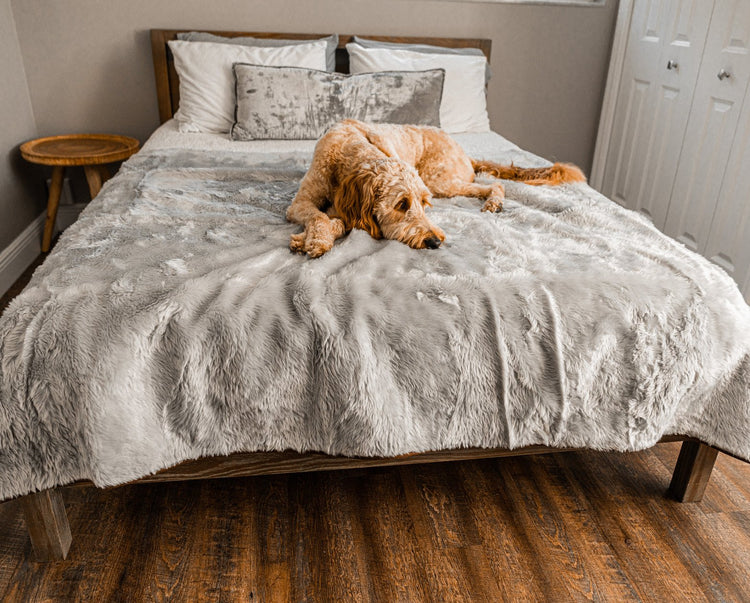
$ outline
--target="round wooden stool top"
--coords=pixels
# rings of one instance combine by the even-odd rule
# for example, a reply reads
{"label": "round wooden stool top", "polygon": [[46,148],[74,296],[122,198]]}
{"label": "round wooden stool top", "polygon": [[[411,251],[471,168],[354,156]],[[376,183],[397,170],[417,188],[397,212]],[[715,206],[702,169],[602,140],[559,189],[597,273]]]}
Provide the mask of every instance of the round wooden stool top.
{"label": "round wooden stool top", "polygon": [[82,134],[45,137],[29,141],[21,145],[20,150],[24,159],[31,162],[45,165],[60,166],[79,166],[105,164],[127,159],[138,150],[139,142],[135,139],[127,136],[104,134]]}

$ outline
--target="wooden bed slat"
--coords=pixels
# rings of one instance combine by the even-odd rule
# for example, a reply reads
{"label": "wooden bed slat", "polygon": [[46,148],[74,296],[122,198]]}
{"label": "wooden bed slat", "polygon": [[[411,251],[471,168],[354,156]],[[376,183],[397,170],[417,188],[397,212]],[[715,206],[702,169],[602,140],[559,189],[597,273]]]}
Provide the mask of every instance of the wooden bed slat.
{"label": "wooden bed slat", "polygon": [[[573,448],[557,448],[538,445],[509,450],[502,448],[469,448],[424,452],[391,457],[358,457],[336,456],[316,452],[300,453],[291,451],[277,452],[257,452],[235,453],[225,456],[201,458],[184,462],[151,475],[143,477],[123,485],[197,479],[221,478],[335,470],[404,465],[542,454],[580,450]],[[684,436],[665,436],[659,443],[687,440]],[[94,485],[88,481],[80,481],[75,485]]]}
{"label": "wooden bed slat", "polygon": [[446,451],[438,451],[392,457],[359,458],[326,455],[321,453],[267,452],[238,453],[223,457],[204,458],[186,462],[139,479],[131,483],[143,483],[197,479],[251,476],[391,466],[526,455],[568,451],[572,449],[553,449],[543,446],[532,446],[516,450],[468,448]]}

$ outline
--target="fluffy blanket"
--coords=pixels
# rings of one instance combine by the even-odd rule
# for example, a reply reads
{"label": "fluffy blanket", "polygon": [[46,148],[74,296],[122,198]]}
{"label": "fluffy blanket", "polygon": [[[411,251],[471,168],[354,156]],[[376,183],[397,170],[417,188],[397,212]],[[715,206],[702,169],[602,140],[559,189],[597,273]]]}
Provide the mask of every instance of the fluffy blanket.
{"label": "fluffy blanket", "polygon": [[[725,272],[658,232],[645,219],[612,203],[584,184],[554,188],[508,183],[505,211],[498,215],[480,213],[476,199],[438,200],[429,215],[448,235],[440,250],[414,250],[355,230],[318,261],[291,254],[286,246],[296,227],[285,222],[284,212],[311,157],[306,154],[281,156],[175,150],[143,152],[132,158],[60,240],[56,248],[0,319],[0,499],[86,478],[101,486],[123,483],[186,459],[242,451],[290,449],[367,457],[473,446],[514,448],[534,444],[626,451],[649,447],[666,434],[687,434],[750,460],[750,310]],[[508,162],[510,156],[487,154],[488,158]]]}

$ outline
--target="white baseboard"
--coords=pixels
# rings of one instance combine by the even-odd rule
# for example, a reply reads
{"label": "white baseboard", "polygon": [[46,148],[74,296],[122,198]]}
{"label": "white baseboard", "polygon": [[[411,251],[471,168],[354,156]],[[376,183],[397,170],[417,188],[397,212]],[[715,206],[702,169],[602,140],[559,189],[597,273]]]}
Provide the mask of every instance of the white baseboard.
{"label": "white baseboard", "polygon": [[37,258],[41,251],[41,242],[46,212],[37,217],[17,238],[0,253],[0,295],[4,294],[33,261]]}
{"label": "white baseboard", "polygon": [[[4,294],[23,273],[37,258],[41,252],[41,243],[46,215],[46,211],[41,214],[19,234],[13,242],[0,252],[0,295]],[[86,204],[74,204],[72,205],[61,205],[58,210],[56,225],[56,232],[63,230],[75,222],[79,214]]]}

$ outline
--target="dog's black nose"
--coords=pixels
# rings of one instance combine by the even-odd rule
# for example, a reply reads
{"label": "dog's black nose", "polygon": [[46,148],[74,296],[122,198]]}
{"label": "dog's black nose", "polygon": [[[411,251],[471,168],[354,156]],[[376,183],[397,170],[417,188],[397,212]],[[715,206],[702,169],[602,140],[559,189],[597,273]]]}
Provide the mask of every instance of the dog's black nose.
{"label": "dog's black nose", "polygon": [[430,249],[437,249],[441,244],[441,239],[436,236],[432,236],[426,239],[425,240],[425,246]]}

